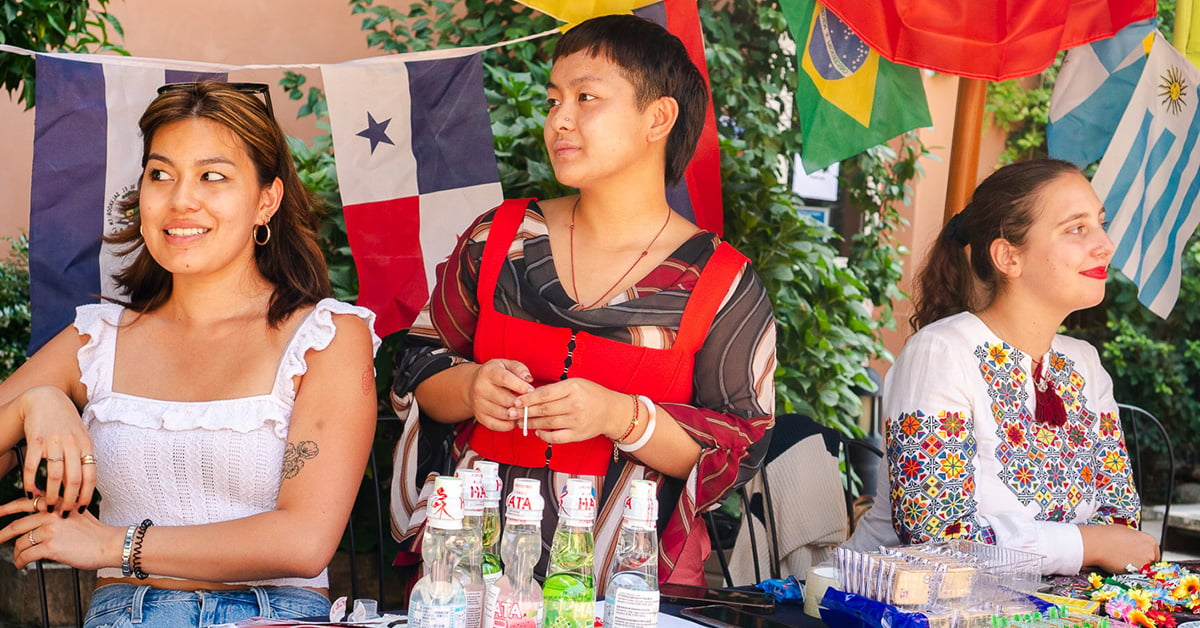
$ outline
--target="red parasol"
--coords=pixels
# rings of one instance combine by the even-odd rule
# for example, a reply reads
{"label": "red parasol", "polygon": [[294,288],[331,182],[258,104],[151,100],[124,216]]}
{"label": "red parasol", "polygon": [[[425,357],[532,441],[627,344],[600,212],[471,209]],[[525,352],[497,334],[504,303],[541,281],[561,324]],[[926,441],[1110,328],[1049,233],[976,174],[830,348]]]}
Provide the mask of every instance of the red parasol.
{"label": "red parasol", "polygon": [[1156,0],[917,0],[822,0],[826,7],[844,21],[865,42],[892,62],[961,75],[951,156],[946,212],[947,218],[964,207],[975,182],[970,178],[977,165],[987,80],[1002,80],[1037,74],[1052,64],[1058,51],[1111,36],[1131,22],[1156,16]]}

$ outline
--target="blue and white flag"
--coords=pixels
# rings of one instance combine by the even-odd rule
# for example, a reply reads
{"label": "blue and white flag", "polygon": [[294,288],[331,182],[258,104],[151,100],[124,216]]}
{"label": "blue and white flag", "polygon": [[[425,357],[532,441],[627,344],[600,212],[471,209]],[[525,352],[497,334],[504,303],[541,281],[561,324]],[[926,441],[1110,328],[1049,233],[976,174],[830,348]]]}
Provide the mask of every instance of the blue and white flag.
{"label": "blue and white flag", "polygon": [[162,84],[226,77],[221,66],[172,62],[171,69],[156,61],[111,56],[38,54],[36,58],[37,85],[30,218],[30,285],[33,326],[29,350],[31,354],[73,321],[75,306],[97,302],[100,296],[119,296],[111,277],[122,262],[100,239],[127,226],[131,219],[117,211],[116,203],[133,189],[140,175],[141,141],[137,121]]}
{"label": "blue and white flag", "polygon": [[1110,220],[1109,235],[1117,246],[1111,263],[1138,286],[1139,301],[1164,319],[1177,301],[1180,282],[1180,256],[1200,220],[1197,201],[1200,196],[1200,151],[1196,141],[1200,138],[1197,97],[1200,72],[1160,34],[1156,33],[1144,70],[1092,182]]}
{"label": "blue and white flag", "polygon": [[1046,134],[1049,156],[1070,161],[1082,169],[1102,157],[1129,101],[1145,66],[1149,43],[1155,30],[1156,20],[1152,18],[1131,23],[1112,37],[1072,49],[1068,52],[1056,81],[1051,100]]}

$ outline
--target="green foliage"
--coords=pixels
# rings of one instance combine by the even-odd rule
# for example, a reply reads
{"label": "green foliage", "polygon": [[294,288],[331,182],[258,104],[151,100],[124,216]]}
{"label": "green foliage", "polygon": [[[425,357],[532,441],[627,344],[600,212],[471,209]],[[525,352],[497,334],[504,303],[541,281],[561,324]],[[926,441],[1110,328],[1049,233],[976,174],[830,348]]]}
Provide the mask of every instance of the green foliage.
{"label": "green foliage", "polygon": [[28,260],[28,238],[23,233],[19,238],[4,237],[10,246],[9,257],[0,263],[0,381],[4,380],[24,362],[31,333],[31,321]]}
{"label": "green foliage", "polygon": [[[0,0],[0,43],[37,51],[78,52],[114,51],[124,54],[129,54],[109,39],[109,27],[123,38],[123,30],[117,18],[104,10],[110,0],[97,0],[93,3],[88,0]],[[18,100],[24,103],[27,109],[34,105],[35,63],[33,57],[14,54],[0,55],[0,73],[5,89],[11,94],[19,90]]]}

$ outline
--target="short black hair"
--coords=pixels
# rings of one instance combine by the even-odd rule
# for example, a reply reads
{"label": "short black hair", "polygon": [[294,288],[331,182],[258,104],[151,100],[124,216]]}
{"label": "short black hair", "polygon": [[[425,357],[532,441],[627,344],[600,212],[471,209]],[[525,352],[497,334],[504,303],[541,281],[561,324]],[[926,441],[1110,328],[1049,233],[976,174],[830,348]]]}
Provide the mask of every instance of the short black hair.
{"label": "short black hair", "polygon": [[668,137],[666,148],[665,182],[672,186],[680,180],[693,155],[705,121],[709,100],[707,85],[700,71],[691,60],[682,41],[657,23],[634,15],[608,15],[589,19],[570,29],[557,42],[553,57],[554,61],[581,51],[593,57],[602,55],[617,65],[635,88],[638,109],[643,109],[653,100],[665,96],[674,98],[679,108],[678,118]]}

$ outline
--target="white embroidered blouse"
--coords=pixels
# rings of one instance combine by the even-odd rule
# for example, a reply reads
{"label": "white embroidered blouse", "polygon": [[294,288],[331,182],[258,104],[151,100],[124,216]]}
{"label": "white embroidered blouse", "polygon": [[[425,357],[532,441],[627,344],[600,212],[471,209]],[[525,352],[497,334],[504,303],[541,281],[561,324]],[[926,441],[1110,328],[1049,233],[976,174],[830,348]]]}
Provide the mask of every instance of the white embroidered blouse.
{"label": "white embroidered blouse", "polygon": [[[103,523],[116,526],[134,525],[149,517],[156,525],[177,526],[203,524],[245,517],[275,509],[280,487],[284,452],[295,395],[293,378],[307,372],[306,353],[325,349],[335,337],[334,313],[361,316],[372,328],[373,347],[377,350],[381,340],[373,333],[374,315],[370,310],[324,298],[300,323],[281,357],[270,394],[202,402],[165,401],[124,394],[112,390],[115,349],[123,307],[115,304],[96,304],[77,307],[75,328],[90,339],[77,353],[82,383],[87,387],[88,401],[81,415],[94,444],[97,461],[97,489],[101,495],[100,518]],[[241,583],[274,586],[328,587],[326,571],[314,578],[282,578]],[[120,568],[99,569],[99,577],[121,577]]]}
{"label": "white embroidered blouse", "polygon": [[1078,524],[1138,524],[1140,501],[1134,488],[1110,378],[1101,365],[1096,349],[1084,341],[1056,334],[1042,362],[1049,382],[1066,407],[1067,423],[1057,427],[1036,421],[1032,358],[996,337],[974,314],[964,312],[927,325],[909,340],[886,378],[884,399],[887,475],[881,473],[874,506],[862,520],[847,546],[862,550],[896,542],[915,543],[942,538],[964,538],[1042,554],[1044,573],[1077,573],[1084,554]]}

